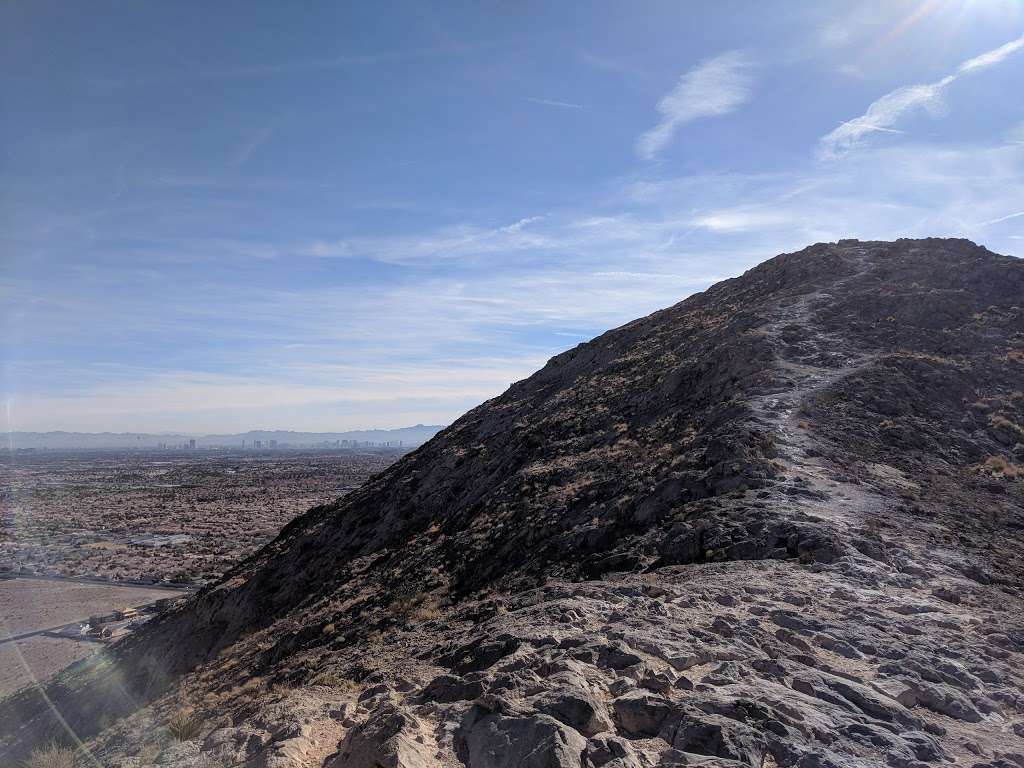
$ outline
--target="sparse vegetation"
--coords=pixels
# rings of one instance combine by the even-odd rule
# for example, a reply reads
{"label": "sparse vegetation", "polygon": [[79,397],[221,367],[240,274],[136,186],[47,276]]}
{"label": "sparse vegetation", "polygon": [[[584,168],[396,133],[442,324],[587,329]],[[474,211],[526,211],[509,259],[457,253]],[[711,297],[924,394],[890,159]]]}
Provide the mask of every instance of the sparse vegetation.
{"label": "sparse vegetation", "polygon": [[979,465],[976,469],[996,477],[1002,477],[1011,479],[1015,479],[1024,475],[1024,469],[1017,465],[1009,461],[1004,457],[1000,455],[988,456],[983,464]]}
{"label": "sparse vegetation", "polygon": [[[244,460],[246,455],[229,452],[204,456],[201,464],[191,457],[162,452],[127,453],[112,463],[110,455],[85,452],[28,454],[16,465],[2,467],[3,485],[17,492],[18,535],[0,540],[0,565],[27,574],[203,582],[217,578],[229,565],[271,540],[282,525],[314,504],[339,495],[389,465],[398,456],[398,452],[356,453],[321,451],[290,453]],[[154,521],[175,520],[174,531],[157,530]],[[119,509],[116,526],[107,521],[108,509]],[[216,521],[216,533],[201,534],[211,521]],[[81,531],[90,531],[83,544]]]}
{"label": "sparse vegetation", "polygon": [[168,723],[168,730],[173,739],[179,741],[188,741],[196,738],[199,734],[201,726],[201,722],[190,709],[180,709],[171,718]]}
{"label": "sparse vegetation", "polygon": [[23,764],[24,768],[73,768],[74,763],[75,749],[54,742],[47,745],[33,750],[29,757]]}
{"label": "sparse vegetation", "polygon": [[151,742],[144,745],[137,755],[137,757],[141,765],[149,765],[154,763],[160,754],[161,751],[158,743]]}
{"label": "sparse vegetation", "polygon": [[413,623],[427,621],[439,618],[442,614],[441,607],[436,603],[432,603],[422,605],[412,612],[408,618]]}

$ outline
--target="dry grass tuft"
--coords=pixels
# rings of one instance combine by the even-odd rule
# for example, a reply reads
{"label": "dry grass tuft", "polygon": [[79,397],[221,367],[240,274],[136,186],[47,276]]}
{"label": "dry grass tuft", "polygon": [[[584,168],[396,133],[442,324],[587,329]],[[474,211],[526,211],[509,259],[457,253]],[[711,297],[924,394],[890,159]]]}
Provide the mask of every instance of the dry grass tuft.
{"label": "dry grass tuft", "polygon": [[24,768],[73,768],[75,751],[71,748],[52,742],[48,745],[33,750],[29,757],[23,764]]}
{"label": "dry grass tuft", "polygon": [[1011,479],[1015,479],[1024,475],[1024,469],[1017,465],[1010,462],[1002,456],[996,455],[987,458],[983,464],[978,467],[978,469],[994,476],[999,476]]}
{"label": "dry grass tuft", "polygon": [[168,731],[173,738],[178,741],[186,741],[194,739],[198,737],[201,726],[201,722],[190,709],[183,709],[176,712],[171,718],[168,723]]}

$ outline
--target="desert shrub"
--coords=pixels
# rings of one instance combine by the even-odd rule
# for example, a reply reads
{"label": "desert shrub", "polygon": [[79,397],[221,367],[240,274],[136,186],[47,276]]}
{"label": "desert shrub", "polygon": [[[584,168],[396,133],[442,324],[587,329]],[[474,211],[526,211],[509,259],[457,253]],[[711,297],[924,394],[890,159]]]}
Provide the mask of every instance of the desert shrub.
{"label": "desert shrub", "polygon": [[75,751],[71,748],[52,742],[48,745],[33,750],[29,757],[23,764],[25,768],[73,768]]}
{"label": "desert shrub", "polygon": [[981,466],[982,470],[994,476],[1000,475],[1007,478],[1016,478],[1024,474],[1024,470],[1020,467],[1008,461],[1003,456],[997,455],[989,456]]}
{"label": "desert shrub", "polygon": [[143,745],[136,756],[140,765],[145,766],[155,765],[158,758],[162,750],[157,742],[148,742]]}
{"label": "desert shrub", "polygon": [[191,710],[183,709],[176,712],[170,719],[168,723],[168,731],[173,738],[178,741],[186,741],[194,739],[198,737],[200,731],[201,723]]}

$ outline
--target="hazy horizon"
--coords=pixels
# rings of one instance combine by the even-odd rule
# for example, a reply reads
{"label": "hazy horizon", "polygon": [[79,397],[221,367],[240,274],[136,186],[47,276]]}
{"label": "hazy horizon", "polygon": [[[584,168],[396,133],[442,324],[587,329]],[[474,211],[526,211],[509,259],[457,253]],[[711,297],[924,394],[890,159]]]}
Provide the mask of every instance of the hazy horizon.
{"label": "hazy horizon", "polygon": [[430,439],[446,426],[417,424],[393,428],[374,428],[358,430],[328,430],[308,431],[277,429],[253,429],[230,433],[185,432],[81,432],[58,430],[44,432],[20,431],[6,433],[6,450],[44,449],[59,450],[129,448],[165,448],[188,447],[187,441],[194,441],[197,448],[256,447],[267,449],[277,447],[308,447],[337,442],[414,447]]}
{"label": "hazy horizon", "polygon": [[299,430],[284,428],[271,428],[255,427],[234,432],[224,433],[212,432],[167,431],[155,432],[147,432],[143,430],[127,430],[116,432],[109,431],[93,432],[86,432],[59,429],[42,431],[32,430],[19,430],[14,433],[46,434],[51,433],[82,434],[127,434],[131,435],[142,434],[165,436],[214,436],[259,433],[285,433],[314,434],[337,434],[363,432],[391,432],[422,427],[443,427],[448,425],[426,424],[416,424],[390,427],[371,427],[359,429],[335,429]]}
{"label": "hazy horizon", "polygon": [[645,3],[432,5],[420,2],[304,7],[276,4],[7,4],[0,12],[3,102],[0,254],[6,431],[234,433],[264,422],[301,431],[344,431],[389,425],[445,424],[539,368],[553,355],[614,326],[659,309],[776,254],[820,241],[962,235],[1001,253],[1019,254],[1024,236],[1024,103],[1016,96],[1024,73],[1024,4],[1007,0],[893,2]]}

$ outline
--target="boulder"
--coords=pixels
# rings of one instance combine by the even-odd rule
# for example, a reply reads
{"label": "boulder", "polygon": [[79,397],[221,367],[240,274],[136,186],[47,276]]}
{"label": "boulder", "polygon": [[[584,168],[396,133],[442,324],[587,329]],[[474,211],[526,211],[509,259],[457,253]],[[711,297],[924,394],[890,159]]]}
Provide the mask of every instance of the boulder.
{"label": "boulder", "polygon": [[433,768],[436,764],[434,752],[428,745],[431,741],[418,718],[408,711],[389,703],[384,703],[363,723],[352,730],[334,757],[327,763],[326,768]]}
{"label": "boulder", "polygon": [[533,703],[537,710],[554,718],[587,736],[591,736],[612,729],[612,722],[604,704],[587,690],[571,689],[557,689],[542,695]]}
{"label": "boulder", "polygon": [[620,731],[630,737],[657,736],[666,722],[676,715],[676,711],[671,701],[665,697],[657,695],[645,690],[634,690],[614,700],[612,706],[615,721]]}
{"label": "boulder", "polygon": [[469,768],[580,768],[583,753],[587,746],[587,740],[573,729],[547,715],[509,716],[494,712],[485,714],[477,707],[468,714],[459,734],[460,756]]}

